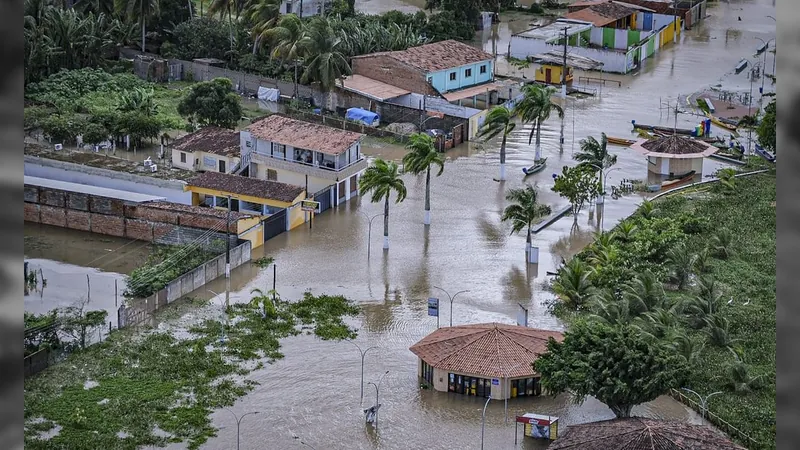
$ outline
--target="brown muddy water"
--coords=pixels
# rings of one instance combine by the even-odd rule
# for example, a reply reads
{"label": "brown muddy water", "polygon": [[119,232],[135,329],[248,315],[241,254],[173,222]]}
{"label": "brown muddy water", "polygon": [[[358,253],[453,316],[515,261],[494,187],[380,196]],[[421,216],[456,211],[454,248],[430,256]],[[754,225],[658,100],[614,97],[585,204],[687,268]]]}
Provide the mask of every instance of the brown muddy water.
{"label": "brown muddy water", "polygon": [[[310,447],[318,449],[428,449],[479,448],[482,400],[419,389],[416,358],[407,348],[436,328],[436,319],[426,315],[427,296],[446,297],[432,286],[440,286],[450,291],[471,290],[458,296],[453,309],[453,324],[499,321],[513,324],[518,302],[529,308],[530,327],[561,330],[564,326],[541,304],[552,297],[546,290],[547,272],[591,241],[594,230],[611,228],[635,209],[642,197],[634,195],[586,208],[573,228],[573,219],[567,216],[534,236],[540,251],[540,264],[528,267],[524,260],[525,236],[510,234],[509,224],[499,222],[507,189],[523,186],[522,171],[534,159],[527,126],[518,126],[507,145],[507,182],[492,182],[498,175],[498,142],[470,143],[448,151],[444,175],[432,178],[432,226],[423,227],[424,181],[406,174],[407,200],[390,206],[390,250],[382,251],[382,221],[373,221],[371,255],[367,259],[367,217],[382,213],[382,206],[361,198],[318,216],[312,224],[275,237],[252,256],[272,255],[277,261],[277,288],[283,298],[296,299],[305,291],[345,295],[363,306],[363,314],[351,322],[359,330],[358,345],[380,347],[365,357],[365,384],[388,370],[380,389],[379,431],[365,425],[359,398],[360,354],[348,343],[323,342],[307,335],[283,340],[285,358],[251,374],[262,386],[241,399],[231,408],[237,415],[259,410],[241,422],[241,447],[248,449],[288,449]],[[733,68],[742,57],[752,57],[760,39],[773,38],[775,7],[770,0],[709,3],[709,18],[683,34],[680,43],[665,48],[634,76],[603,75],[623,82],[620,88],[606,84],[598,98],[565,101],[565,119],[552,118],[542,126],[542,150],[549,167],[524,181],[539,187],[541,200],[557,211],[567,203],[551,191],[553,175],[572,160],[580,139],[603,132],[620,137],[631,136],[631,122],[673,126],[676,117],[660,107],[660,101],[675,101],[710,85],[739,86],[746,74],[732,75]],[[503,402],[491,402],[486,414],[486,449],[514,449],[514,415],[530,412],[560,416],[562,432],[572,424],[612,418],[611,410],[592,398],[578,406],[564,396],[509,400],[509,423],[504,423]],[[248,301],[251,289],[272,287],[272,269],[260,270],[248,263],[232,272],[232,301]],[[619,160],[607,180],[612,186],[624,179],[645,179],[647,160],[623,147],[609,147]],[[634,409],[636,415],[700,422],[698,415],[664,396]],[[202,448],[216,450],[235,448],[237,423],[229,411],[219,410],[212,417],[220,432]],[[219,313],[219,302],[224,292],[224,280],[218,280],[194,295],[216,298],[210,307],[190,313],[177,324],[160,324],[177,329],[200,316]],[[370,0],[356,3],[361,10],[372,12],[423,6],[417,2]],[[371,139],[364,153],[397,160],[405,153],[399,146]],[[505,53],[512,28],[498,34],[498,52]],[[681,113],[676,126],[687,127],[699,118]],[[374,404],[375,390],[365,385],[364,407]],[[702,175],[710,175],[723,164],[707,160]],[[517,448],[542,448],[542,444],[525,438]],[[449,323],[449,308],[442,308],[441,325]],[[180,443],[169,448],[186,448]]]}

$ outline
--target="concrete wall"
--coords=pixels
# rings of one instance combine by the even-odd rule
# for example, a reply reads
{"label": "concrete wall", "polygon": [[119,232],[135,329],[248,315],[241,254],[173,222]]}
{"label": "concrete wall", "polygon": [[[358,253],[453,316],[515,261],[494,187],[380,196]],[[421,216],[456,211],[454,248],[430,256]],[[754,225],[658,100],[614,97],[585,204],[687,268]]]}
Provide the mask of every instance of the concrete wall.
{"label": "concrete wall", "polygon": [[[196,290],[201,288],[206,284],[218,278],[225,276],[225,254],[221,254],[215,258],[170,282],[165,288],[166,292],[167,302],[170,303]],[[231,270],[232,270],[251,260],[251,242],[245,241],[239,245],[231,249],[230,258]]]}
{"label": "concrete wall", "polygon": [[72,163],[34,157],[26,155],[24,161],[24,175],[74,183],[164,197],[167,201],[189,205],[191,204],[191,193],[182,191],[185,183],[174,180],[165,180]]}
{"label": "concrete wall", "polygon": [[[231,169],[239,162],[240,157],[229,157],[206,152],[184,152],[177,150],[171,150],[171,157],[173,167],[194,171],[197,170],[219,172],[219,160],[225,161],[225,173],[231,173]],[[181,154],[186,154],[186,163],[181,162]]]}
{"label": "concrete wall", "polygon": [[[457,67],[435,72],[431,72],[426,75],[435,89],[442,93],[472,86],[490,81],[493,77],[493,63],[490,59],[476,63]],[[450,79],[453,72],[455,75],[455,80]],[[481,73],[481,67],[484,67],[484,73]],[[467,77],[467,70],[471,73]]]}
{"label": "concrete wall", "polygon": [[[568,53],[591,58],[604,62],[603,72],[627,73],[626,53],[611,51],[607,51],[600,49],[588,48],[572,46],[568,46]],[[511,39],[511,56],[520,59],[525,59],[530,55],[546,52],[554,50],[563,51],[563,46],[547,44],[544,40],[523,37],[515,34]]]}
{"label": "concrete wall", "polygon": [[353,58],[351,63],[353,73],[370,78],[417,93],[431,95],[438,95],[438,92],[428,83],[424,72],[418,69],[412,67],[386,55],[377,54]]}

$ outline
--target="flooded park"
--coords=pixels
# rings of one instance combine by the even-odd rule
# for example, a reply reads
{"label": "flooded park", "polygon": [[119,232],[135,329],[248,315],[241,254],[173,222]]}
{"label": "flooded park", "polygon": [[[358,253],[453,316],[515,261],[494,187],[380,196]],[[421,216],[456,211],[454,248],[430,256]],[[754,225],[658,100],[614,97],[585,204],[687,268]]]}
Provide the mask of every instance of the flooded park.
{"label": "flooded park", "polygon": [[[431,449],[476,448],[481,435],[482,399],[421,389],[417,374],[417,358],[407,348],[437,328],[436,317],[427,317],[427,298],[465,290],[454,303],[452,322],[456,325],[484,322],[513,323],[520,304],[529,308],[529,327],[561,331],[564,327],[543,305],[553,297],[547,289],[550,271],[591,242],[597,229],[609,230],[635,210],[643,195],[634,194],[586,207],[573,227],[573,217],[565,216],[533,236],[540,253],[539,265],[525,263],[525,234],[512,235],[510,224],[500,222],[507,190],[529,183],[539,188],[540,200],[557,212],[569,205],[552,190],[554,174],[573,161],[581,139],[590,136],[632,137],[631,120],[654,125],[685,127],[701,120],[692,114],[674,113],[676,101],[686,109],[686,97],[710,86],[739,90],[750,87],[746,74],[733,74],[738,60],[752,58],[760,41],[774,37],[774,0],[710,2],[707,18],[681,34],[680,43],[666,47],[633,75],[602,74],[605,79],[621,81],[600,86],[598,97],[559,100],[567,113],[563,119],[554,116],[542,125],[542,150],[548,164],[545,170],[524,180],[522,169],[533,162],[533,146],[528,144],[530,125],[518,125],[507,143],[507,182],[495,182],[499,169],[499,140],[466,143],[447,151],[444,174],[431,180],[431,226],[423,226],[424,179],[404,175],[408,195],[404,202],[390,205],[389,251],[382,250],[382,220],[374,220],[369,242],[369,218],[383,213],[383,206],[360,197],[316,217],[312,224],[278,235],[253,252],[253,260],[265,255],[276,259],[276,289],[284,299],[298,299],[306,290],[316,294],[341,294],[361,305],[363,313],[351,322],[358,330],[357,345],[379,347],[365,357],[364,382],[375,381],[387,371],[380,388],[379,429],[364,425],[363,409],[374,404],[375,390],[366,385],[363,407],[359,399],[360,354],[351,343],[323,341],[310,336],[291,337],[282,342],[284,358],[249,375],[260,385],[230,408],[236,415],[259,411],[241,421],[241,448]],[[89,276],[92,300],[115,311],[114,290],[123,290],[124,276],[148,257],[148,247],[130,241],[57,228],[25,224],[26,258],[47,280],[47,287],[26,297],[25,310],[40,313],[85,296]],[[514,416],[529,412],[559,417],[563,431],[573,424],[613,418],[614,414],[603,404],[591,398],[579,406],[566,395],[509,400],[507,423],[503,402],[491,402],[486,412],[485,448],[494,449],[514,448]],[[247,302],[253,289],[271,289],[273,271],[246,264],[232,271],[231,301]],[[647,172],[647,159],[625,147],[608,146],[619,160],[607,177],[607,186],[617,185],[624,179],[644,179]],[[634,415],[701,423],[698,414],[666,396],[633,409]],[[230,449],[236,440],[237,423],[229,410],[218,410],[211,417],[219,432],[201,448],[212,450]],[[526,22],[501,23],[497,33],[484,33],[478,46],[504,54],[511,33],[525,30]],[[414,11],[425,5],[417,1],[357,0],[357,8],[374,14],[392,9]],[[369,156],[398,160],[405,154],[401,146],[371,139],[362,149]],[[195,318],[220,310],[219,302],[211,302],[205,311],[192,311],[177,323],[162,323],[159,327],[183,327]],[[225,290],[225,279],[218,279],[192,295],[211,299]],[[712,175],[723,163],[705,159],[703,177]],[[544,448],[543,443],[521,438],[517,448]],[[499,62],[497,74],[523,75]],[[450,322],[449,304],[440,317],[443,326]],[[533,79],[533,67],[525,75]],[[167,448],[186,448],[184,443]]]}

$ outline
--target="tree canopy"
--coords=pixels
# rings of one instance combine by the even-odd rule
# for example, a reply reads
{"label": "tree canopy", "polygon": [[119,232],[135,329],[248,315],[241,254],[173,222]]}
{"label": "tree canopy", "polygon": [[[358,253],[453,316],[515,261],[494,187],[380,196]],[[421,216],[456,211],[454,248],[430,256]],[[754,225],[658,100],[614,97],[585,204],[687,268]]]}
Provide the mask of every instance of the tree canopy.
{"label": "tree canopy", "polygon": [[572,206],[572,213],[575,220],[585,204],[600,193],[600,187],[598,181],[594,175],[594,167],[583,165],[579,165],[575,167],[564,166],[561,175],[554,175],[555,183],[552,190],[568,200]]}
{"label": "tree canopy", "polygon": [[653,400],[671,389],[680,387],[687,369],[684,359],[665,347],[651,342],[644,338],[636,328],[625,325],[611,326],[603,323],[578,321],[566,334],[562,343],[550,339],[546,352],[535,361],[534,369],[542,375],[542,387],[554,394],[568,392],[575,396],[575,400],[579,402],[591,395],[604,403],[620,418],[629,417],[633,406]]}
{"label": "tree canopy", "polygon": [[765,113],[756,131],[759,144],[766,150],[772,152],[776,152],[776,104],[774,99],[765,108]]}
{"label": "tree canopy", "polygon": [[233,86],[231,81],[226,78],[216,78],[210,81],[198,83],[193,85],[188,95],[178,104],[178,111],[181,115],[195,120],[201,125],[213,125],[225,128],[234,128],[242,116],[242,108],[237,94],[232,92]]}

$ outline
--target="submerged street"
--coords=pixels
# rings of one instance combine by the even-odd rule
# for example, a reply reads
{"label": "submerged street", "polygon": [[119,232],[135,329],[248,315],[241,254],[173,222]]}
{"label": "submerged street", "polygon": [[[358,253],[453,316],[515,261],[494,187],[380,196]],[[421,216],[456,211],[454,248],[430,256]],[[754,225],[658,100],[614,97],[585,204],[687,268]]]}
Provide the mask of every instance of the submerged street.
{"label": "submerged street", "polygon": [[[368,218],[383,213],[383,204],[372,204],[365,196],[317,216],[312,223],[274,237],[252,253],[252,260],[265,256],[274,257],[277,267],[276,288],[283,299],[296,300],[306,291],[318,294],[341,294],[361,305],[363,313],[351,323],[358,331],[357,345],[379,347],[366,355],[363,382],[376,381],[387,370],[380,387],[379,429],[364,424],[363,409],[375,404],[375,387],[365,384],[363,406],[359,401],[360,356],[354,345],[301,336],[282,341],[284,358],[247,376],[261,384],[229,408],[238,415],[259,411],[241,421],[241,448],[292,449],[432,449],[479,448],[483,399],[421,389],[417,376],[417,357],[407,349],[436,328],[437,318],[427,316],[427,297],[441,299],[441,327],[451,321],[448,297],[434,285],[453,293],[468,289],[453,302],[453,325],[488,322],[514,323],[519,303],[529,309],[529,327],[563,331],[563,324],[547,312],[549,272],[592,241],[597,230],[609,230],[634,211],[644,197],[636,193],[613,201],[610,188],[625,179],[646,179],[647,159],[625,147],[608,146],[619,159],[607,177],[605,206],[587,205],[573,228],[573,218],[567,215],[534,236],[534,245],[540,248],[540,264],[525,264],[525,234],[510,235],[510,224],[500,222],[507,190],[529,183],[539,188],[539,200],[557,212],[569,205],[552,190],[553,174],[572,164],[581,139],[604,132],[613,137],[633,138],[631,122],[687,128],[699,122],[699,116],[674,112],[676,101],[687,111],[686,97],[710,86],[740,90],[751,88],[745,72],[732,74],[739,59],[763,60],[753,55],[761,39],[774,37],[774,0],[710,2],[707,19],[682,33],[680,43],[665,47],[635,75],[601,75],[622,84],[590,85],[601,92],[596,98],[558,100],[567,112],[563,120],[554,115],[542,125],[542,151],[548,162],[545,170],[523,180],[522,168],[532,164],[534,149],[528,142],[530,125],[518,125],[507,144],[507,181],[498,183],[500,138],[484,143],[473,141],[448,151],[444,174],[431,180],[431,226],[423,226],[424,177],[403,176],[409,194],[402,204],[391,202],[389,213],[390,250],[383,251],[383,218],[374,219],[369,242]],[[485,449],[514,448],[514,416],[530,412],[560,417],[560,434],[572,424],[614,418],[614,414],[603,404],[591,398],[579,406],[566,395],[510,399],[506,424],[503,402],[491,401],[486,412]],[[232,271],[231,302],[248,302],[253,289],[271,290],[273,269],[259,269],[250,262]],[[26,256],[90,266],[104,251],[120,244],[82,241],[79,232],[65,231],[65,239],[94,250],[49,255],[47,247]],[[219,317],[226,284],[222,277],[191,295],[216,300],[176,321],[157,325],[178,330],[202,317]],[[634,408],[633,415],[701,423],[699,415],[667,396]],[[218,410],[211,417],[219,432],[201,448],[212,450],[232,449],[238,426],[230,411]],[[84,272],[75,275],[67,266],[45,259],[35,259],[33,265],[44,267],[44,275],[80,291],[86,283]],[[491,33],[479,34],[484,51],[505,53],[512,32],[524,31],[525,20],[500,24],[495,43]],[[368,139],[363,153],[399,162],[405,152],[401,146]],[[356,1],[357,8],[375,14],[387,9],[418,10],[421,2]],[[36,301],[64,305],[68,291],[45,290],[26,301],[26,309]],[[113,280],[133,268],[120,264],[96,267],[108,272],[109,282],[97,288],[113,293]],[[520,435],[518,449],[543,449],[547,444]],[[497,75],[523,76],[499,57]],[[709,176],[725,164],[706,158],[702,178]],[[721,128],[712,127],[712,134],[728,136]],[[185,449],[187,444],[174,444],[170,449]],[[753,109],[760,98],[755,86]],[[26,223],[26,235],[37,235]],[[775,91],[767,79],[765,91]],[[147,255],[135,253],[131,256],[143,260]],[[533,79],[533,67],[524,76]]]}

